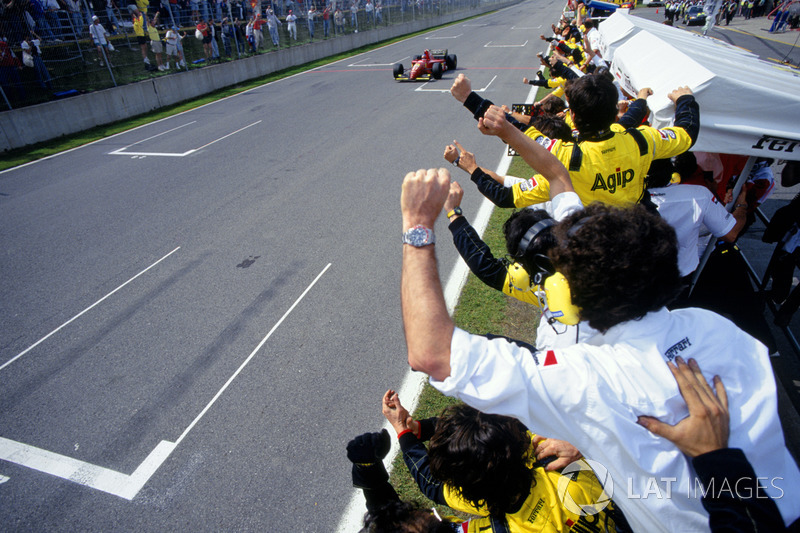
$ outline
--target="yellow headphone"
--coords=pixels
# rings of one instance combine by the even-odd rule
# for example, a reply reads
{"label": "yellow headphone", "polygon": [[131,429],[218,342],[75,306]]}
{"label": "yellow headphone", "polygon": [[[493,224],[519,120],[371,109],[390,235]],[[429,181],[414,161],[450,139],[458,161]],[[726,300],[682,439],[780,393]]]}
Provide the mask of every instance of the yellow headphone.
{"label": "yellow headphone", "polygon": [[[508,268],[509,285],[515,290],[525,292],[533,290],[537,297],[540,307],[544,308],[548,322],[557,321],[567,325],[577,325],[580,321],[580,309],[572,303],[571,292],[566,278],[559,272],[552,272],[552,266],[537,265],[538,270],[532,281],[529,273],[517,262]],[[525,255],[530,245],[542,230],[554,226],[557,222],[553,219],[544,219],[533,225],[526,233],[521,240],[517,252],[514,256],[517,260]]]}

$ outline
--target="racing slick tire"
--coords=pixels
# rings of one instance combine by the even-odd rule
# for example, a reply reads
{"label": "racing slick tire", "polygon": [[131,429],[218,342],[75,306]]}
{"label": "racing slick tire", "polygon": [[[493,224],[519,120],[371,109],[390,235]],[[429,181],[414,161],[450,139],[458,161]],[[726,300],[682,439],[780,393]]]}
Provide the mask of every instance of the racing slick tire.
{"label": "racing slick tire", "polygon": [[441,63],[434,63],[432,66],[432,77],[437,80],[442,78],[443,71],[443,67]]}
{"label": "racing slick tire", "polygon": [[400,63],[398,63],[393,65],[393,75],[395,79],[396,79],[404,74],[404,66]]}
{"label": "racing slick tire", "polygon": [[445,61],[448,70],[455,70],[457,66],[457,57],[455,54],[445,55]]}

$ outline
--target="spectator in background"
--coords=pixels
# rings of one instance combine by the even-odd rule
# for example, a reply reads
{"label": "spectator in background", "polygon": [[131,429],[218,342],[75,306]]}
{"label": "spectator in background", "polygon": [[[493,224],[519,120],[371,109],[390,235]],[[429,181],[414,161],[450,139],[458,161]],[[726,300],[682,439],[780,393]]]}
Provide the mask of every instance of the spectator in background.
{"label": "spectator in background", "polygon": [[62,0],[66,6],[70,19],[73,33],[77,39],[82,35],[83,21],[81,11],[81,4],[76,0]]}
{"label": "spectator in background", "polygon": [[316,7],[312,4],[309,9],[307,15],[307,24],[309,35],[310,40],[313,40],[314,36],[314,20],[317,14]]}
{"label": "spectator in background", "polygon": [[334,13],[334,23],[335,33],[338,33],[340,35],[344,34],[344,16],[342,11],[337,8]]}
{"label": "spectator in background", "polygon": [[269,7],[266,21],[268,29],[272,42],[275,47],[279,47],[279,35],[278,28],[282,25],[271,8]]}
{"label": "spectator in background", "polygon": [[218,47],[217,37],[220,33],[219,28],[216,24],[213,18],[209,22],[209,28],[211,33],[211,37],[212,59],[216,59],[219,60],[220,58],[219,45]]}
{"label": "spectator in background", "polygon": [[100,64],[102,67],[104,65],[104,61],[107,57],[109,32],[103,27],[98,16],[94,15],[92,18],[93,23],[89,28],[89,32],[93,40],[97,53]]}
{"label": "spectator in background", "polygon": [[229,24],[227,16],[222,19],[220,30],[221,38],[225,54],[228,58],[232,56],[232,50],[231,41],[234,37],[232,25]]}
{"label": "spectator in background", "polygon": [[116,18],[114,10],[117,9],[117,5],[115,4],[114,0],[106,0],[106,7],[105,9],[107,18],[109,22],[110,30],[110,35],[117,35],[120,24],[117,18]]}
{"label": "spectator in background", "polygon": [[181,41],[183,37],[179,32],[177,26],[173,26],[168,29],[165,37],[166,41],[166,46],[167,62],[166,67],[167,69],[171,68],[170,58],[174,59],[176,68],[184,67],[186,66],[182,50]]}
{"label": "spectator in background", "polygon": [[136,5],[128,5],[129,9],[131,12],[134,34],[135,35],[140,48],[141,53],[146,70],[152,70],[151,64],[147,54],[147,46],[150,38],[146,35],[145,24],[145,17]]}
{"label": "spectator in background", "polygon": [[382,4],[379,0],[376,4],[375,9],[376,24],[381,24],[383,23],[382,14]]}
{"label": "spectator in background", "polygon": [[293,10],[289,8],[288,14],[285,19],[287,23],[287,29],[289,34],[293,40],[297,40],[297,28],[296,26],[297,16],[293,14]]}
{"label": "spectator in background", "polygon": [[330,30],[330,23],[331,15],[330,6],[326,4],[323,10],[322,14],[323,26],[324,38],[328,38]]}
{"label": "spectator in background", "polygon": [[41,56],[40,39],[33,31],[29,37],[29,38],[22,42],[21,46],[23,53],[27,52],[30,56],[39,81],[40,87],[43,89],[52,89],[52,85],[51,78]]}
{"label": "spectator in background", "polygon": [[257,13],[255,17],[253,25],[253,32],[255,43],[255,47],[257,50],[261,48],[263,44],[264,40],[263,35],[263,27],[266,23],[266,21],[262,19],[261,13]]}
{"label": "spectator in background", "polygon": [[374,13],[374,6],[371,0],[366,0],[365,7],[365,11],[367,23],[373,25],[375,24]]}
{"label": "spectator in background", "polygon": [[250,17],[245,29],[245,36],[247,41],[251,48],[251,53],[256,54],[257,50],[255,46],[254,26],[254,18]]}
{"label": "spectator in background", "polygon": [[150,41],[150,45],[155,57],[158,71],[162,71],[166,70],[162,60],[163,47],[157,26],[160,18],[160,13],[157,12],[147,27],[147,30]]}
{"label": "spectator in background", "polygon": [[355,33],[359,32],[358,31],[358,8],[359,10],[358,0],[353,0],[353,1],[350,7],[351,21],[351,25]]}
{"label": "spectator in background", "polygon": [[205,18],[197,22],[196,28],[196,32],[200,39],[202,43],[206,61],[210,61],[212,52],[211,45],[212,35],[211,30]]}

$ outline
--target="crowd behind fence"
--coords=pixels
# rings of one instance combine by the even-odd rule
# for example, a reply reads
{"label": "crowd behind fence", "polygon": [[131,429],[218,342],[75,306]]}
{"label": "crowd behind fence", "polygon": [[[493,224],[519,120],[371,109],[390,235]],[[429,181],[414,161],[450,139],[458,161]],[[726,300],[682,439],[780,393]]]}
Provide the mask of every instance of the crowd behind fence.
{"label": "crowd behind fence", "polygon": [[[494,0],[181,0],[139,1],[128,5],[119,5],[112,0],[2,0],[0,7],[0,110],[12,109],[87,92],[108,88],[174,72],[202,67],[210,63],[228,61],[376,28],[459,12],[469,12]],[[134,24],[137,10],[143,14],[143,36],[137,36]],[[158,40],[154,39],[148,24],[157,32]]]}

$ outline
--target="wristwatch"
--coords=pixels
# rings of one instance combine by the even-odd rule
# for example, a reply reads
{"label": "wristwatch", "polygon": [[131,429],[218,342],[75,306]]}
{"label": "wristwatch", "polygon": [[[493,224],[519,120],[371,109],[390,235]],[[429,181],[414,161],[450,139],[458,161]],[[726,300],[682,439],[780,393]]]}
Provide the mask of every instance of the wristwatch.
{"label": "wristwatch", "polygon": [[453,216],[455,215],[462,216],[463,214],[462,210],[459,205],[452,210],[447,213],[446,216],[448,219]]}
{"label": "wristwatch", "polygon": [[433,230],[421,225],[416,225],[403,233],[402,240],[403,244],[408,244],[415,247],[422,247],[436,243]]}
{"label": "wristwatch", "polygon": [[460,161],[460,156],[457,156],[452,162],[453,166],[458,167],[458,165]]}

